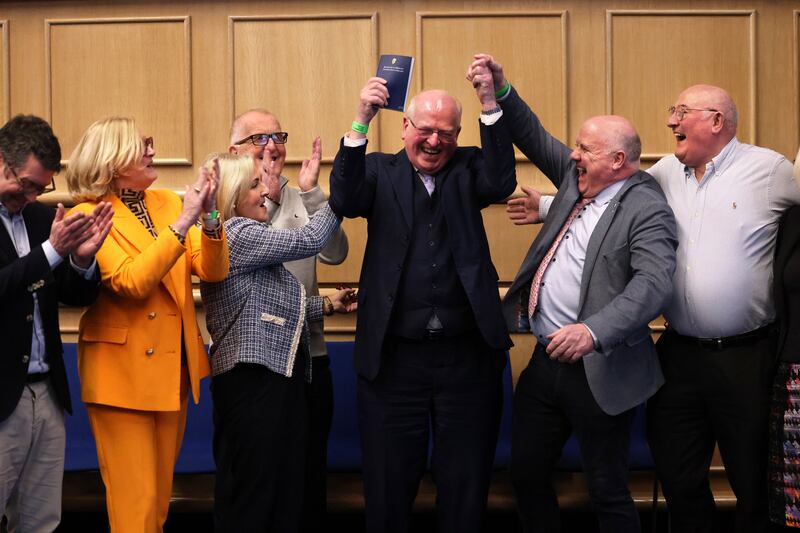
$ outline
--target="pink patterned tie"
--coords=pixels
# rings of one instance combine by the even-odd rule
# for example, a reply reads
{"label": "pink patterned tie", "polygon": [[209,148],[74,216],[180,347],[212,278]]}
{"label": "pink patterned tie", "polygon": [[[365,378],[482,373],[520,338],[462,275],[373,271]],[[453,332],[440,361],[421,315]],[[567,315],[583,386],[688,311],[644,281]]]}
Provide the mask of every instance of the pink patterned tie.
{"label": "pink patterned tie", "polygon": [[592,199],[582,198],[575,205],[564,224],[545,255],[533,277],[529,299],[528,312],[528,318],[532,317],[536,307],[540,287],[543,276],[555,253],[560,243],[574,220],[580,211],[587,205],[592,202]]}

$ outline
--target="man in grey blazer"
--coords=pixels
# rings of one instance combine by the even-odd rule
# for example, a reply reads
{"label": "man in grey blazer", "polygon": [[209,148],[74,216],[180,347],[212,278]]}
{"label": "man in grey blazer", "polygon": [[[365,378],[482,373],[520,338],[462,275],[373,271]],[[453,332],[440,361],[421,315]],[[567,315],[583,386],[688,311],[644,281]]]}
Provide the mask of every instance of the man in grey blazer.
{"label": "man in grey blazer", "polygon": [[566,440],[574,431],[578,440],[589,492],[602,532],[639,532],[639,520],[627,486],[627,466],[630,429],[635,407],[656,392],[663,380],[647,323],[661,312],[671,293],[677,243],[675,219],[658,184],[646,173],[639,170],[640,140],[633,126],[621,116],[593,116],[582,125],[573,151],[549,134],[523,100],[506,81],[501,67],[489,56],[479,55],[468,71],[468,79],[481,68],[492,68],[496,90],[515,145],[559,188],[546,221],[532,245],[503,303],[503,311],[510,330],[532,329],[538,342],[528,367],[521,374],[516,388],[512,450],[512,476],[525,531],[560,531],[558,504],[549,479]]}

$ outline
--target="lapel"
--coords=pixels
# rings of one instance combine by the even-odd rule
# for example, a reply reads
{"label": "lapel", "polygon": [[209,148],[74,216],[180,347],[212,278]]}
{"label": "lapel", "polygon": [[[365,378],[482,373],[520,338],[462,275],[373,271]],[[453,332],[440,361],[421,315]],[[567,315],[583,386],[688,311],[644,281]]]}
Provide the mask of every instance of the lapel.
{"label": "lapel", "polygon": [[[152,221],[156,231],[159,235],[163,232],[170,232],[169,225],[175,221],[175,217],[171,210],[167,209],[165,203],[163,196],[150,191],[145,191],[145,202]],[[176,261],[172,268],[170,268],[167,275],[161,280],[173,298],[178,304],[179,308],[183,310],[185,294],[181,289],[185,287],[186,282],[184,273],[185,267],[186,255],[184,252]],[[187,247],[190,242],[188,232],[185,240]]]}
{"label": "lapel", "polygon": [[397,153],[390,162],[389,173],[390,182],[393,188],[404,220],[409,230],[413,227],[413,179],[417,179],[415,171],[408,158],[404,150]]}
{"label": "lapel", "polygon": [[[110,194],[103,200],[111,202],[114,212],[113,218],[114,230],[134,248],[141,253],[154,243],[154,238],[139,220],[115,194]],[[145,190],[145,203],[146,207],[157,233],[164,231],[170,231],[167,226],[174,220],[166,220],[172,216],[172,212],[165,212],[163,200],[157,195]],[[176,291],[176,284],[173,278],[176,274],[174,266],[162,280],[162,282],[172,297],[179,305],[183,305],[182,291]],[[180,264],[182,257],[176,264]]]}
{"label": "lapel", "polygon": [[579,305],[579,318],[588,289],[588,285],[602,244],[610,228],[617,211],[621,203],[622,198],[631,187],[638,185],[648,176],[640,171],[638,171],[629,178],[625,184],[610,201],[608,206],[603,213],[597,224],[592,232],[587,248],[584,262],[580,292]]}
{"label": "lapel", "polygon": [[27,208],[22,210],[22,215],[26,229],[30,250],[33,250],[37,246],[49,238],[49,227],[43,227],[43,219],[39,216],[34,215],[33,209]]}

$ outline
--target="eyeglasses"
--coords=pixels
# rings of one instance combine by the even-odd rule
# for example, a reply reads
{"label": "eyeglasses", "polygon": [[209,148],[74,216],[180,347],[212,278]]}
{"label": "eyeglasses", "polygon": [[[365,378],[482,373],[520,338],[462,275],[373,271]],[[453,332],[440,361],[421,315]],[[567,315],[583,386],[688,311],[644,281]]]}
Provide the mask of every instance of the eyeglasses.
{"label": "eyeglasses", "polygon": [[28,194],[33,193],[37,196],[55,191],[56,188],[55,183],[52,179],[49,185],[43,186],[26,178],[19,178],[15,170],[6,163],[4,168],[8,170],[22,189],[23,194],[27,195]]}
{"label": "eyeglasses", "polygon": [[144,137],[142,140],[144,147],[144,151],[146,152],[148,148],[154,148],[154,141],[152,136],[148,136],[150,137]]}
{"label": "eyeglasses", "polygon": [[685,106],[671,106],[668,108],[669,116],[675,115],[679,121],[683,120],[686,114],[693,111],[707,111],[716,113],[720,111],[713,108],[689,108]]}
{"label": "eyeglasses", "polygon": [[233,144],[240,145],[249,142],[256,146],[266,146],[271,139],[276,144],[285,144],[288,139],[288,132],[274,132],[272,133],[260,133],[251,135]]}
{"label": "eyeglasses", "polygon": [[429,128],[421,128],[416,126],[410,117],[406,117],[411,125],[418,133],[422,137],[427,138],[431,137],[435,132],[438,136],[439,140],[447,143],[455,141],[457,136],[458,131],[448,130],[440,130]]}

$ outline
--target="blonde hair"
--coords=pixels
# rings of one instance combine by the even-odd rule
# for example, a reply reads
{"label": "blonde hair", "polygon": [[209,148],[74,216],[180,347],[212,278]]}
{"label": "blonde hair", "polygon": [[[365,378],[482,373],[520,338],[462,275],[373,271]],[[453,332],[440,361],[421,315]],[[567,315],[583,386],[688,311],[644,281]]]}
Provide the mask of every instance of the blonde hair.
{"label": "blonde hair", "polygon": [[141,138],[132,118],[124,117],[107,117],[93,123],[85,132],[70,156],[66,176],[69,191],[77,201],[94,201],[114,191],[114,178],[130,169],[141,161],[145,149]]}
{"label": "blonde hair", "polygon": [[206,168],[211,169],[215,158],[219,160],[220,172],[220,183],[217,195],[217,206],[224,220],[228,220],[236,216],[235,205],[239,198],[249,190],[251,181],[255,178],[255,163],[251,155],[238,155],[225,153],[210,154],[203,164]]}

